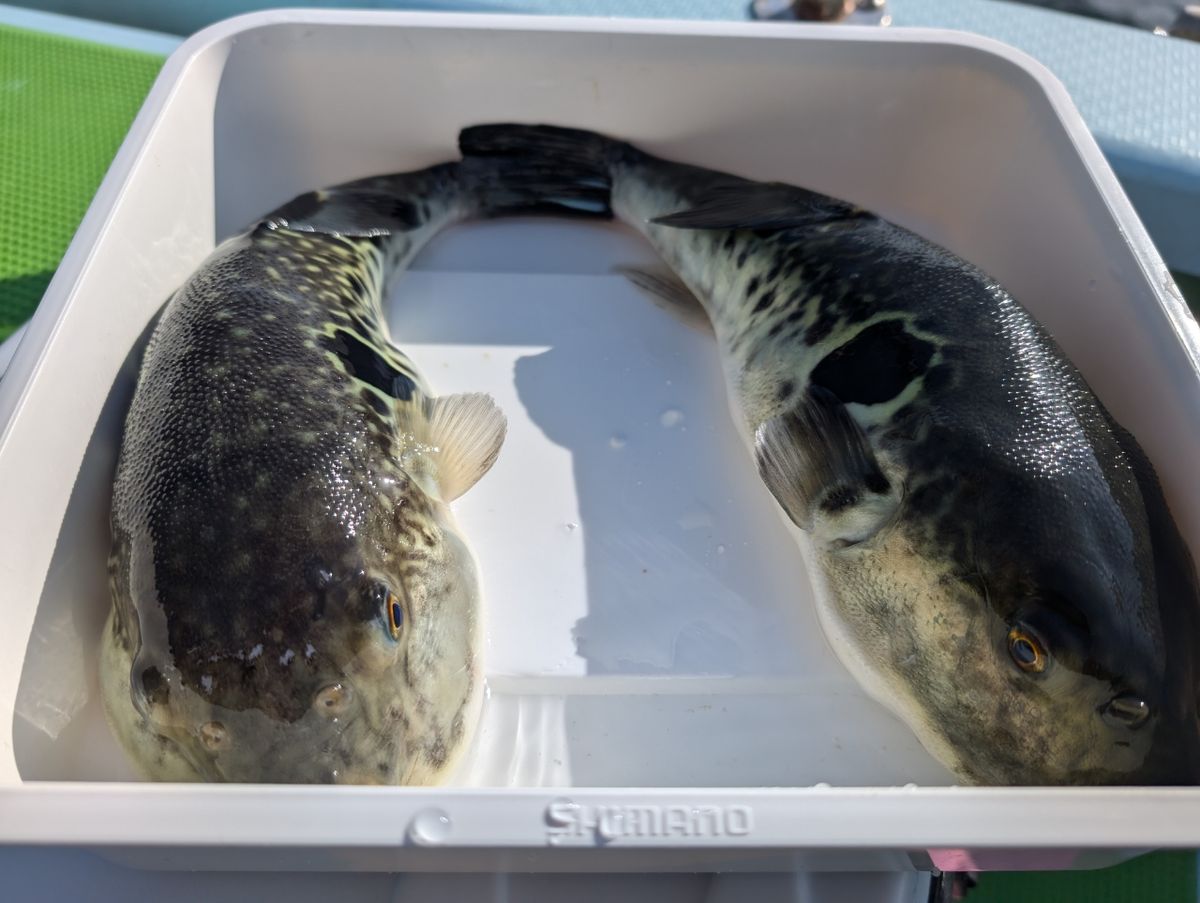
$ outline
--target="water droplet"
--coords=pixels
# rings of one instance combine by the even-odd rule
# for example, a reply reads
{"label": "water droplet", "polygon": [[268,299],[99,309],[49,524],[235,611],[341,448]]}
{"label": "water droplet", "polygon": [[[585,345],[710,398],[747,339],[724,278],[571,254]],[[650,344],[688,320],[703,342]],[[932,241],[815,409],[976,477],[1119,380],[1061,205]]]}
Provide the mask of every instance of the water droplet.
{"label": "water droplet", "polygon": [[716,551],[718,555],[724,555],[726,552],[726,545],[721,544],[716,547]]}
{"label": "water droplet", "polygon": [[627,438],[624,434],[617,433],[610,437],[609,442],[610,449],[618,450],[623,449],[627,443]]}
{"label": "water droplet", "polygon": [[452,823],[449,815],[443,810],[436,808],[424,809],[416,814],[410,823],[408,831],[409,839],[414,843],[420,845],[437,845],[446,840],[452,830]]}
{"label": "water droplet", "polygon": [[574,522],[566,522],[564,525],[566,530],[569,532],[573,532],[578,528],[578,524]]}
{"label": "water droplet", "polygon": [[682,411],[673,408],[665,410],[660,416],[660,423],[665,428],[672,428],[681,424],[684,419],[684,415]]}

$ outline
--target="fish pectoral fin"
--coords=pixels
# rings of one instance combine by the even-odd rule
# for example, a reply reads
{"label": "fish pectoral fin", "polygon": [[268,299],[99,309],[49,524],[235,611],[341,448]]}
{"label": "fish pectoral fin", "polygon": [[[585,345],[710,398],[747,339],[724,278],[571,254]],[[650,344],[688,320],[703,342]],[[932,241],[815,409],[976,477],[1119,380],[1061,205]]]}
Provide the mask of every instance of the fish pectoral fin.
{"label": "fish pectoral fin", "polygon": [[765,484],[794,523],[830,546],[841,548],[857,544],[873,536],[890,518],[899,503],[899,489],[886,478],[864,432],[835,394],[814,385],[793,409],[761,423],[755,434],[755,454],[758,471]]}
{"label": "fish pectoral fin", "polygon": [[651,219],[652,224],[689,229],[735,230],[742,229],[775,230],[870,218],[874,215],[850,204],[801,188],[781,183],[739,182],[711,187],[705,197],[686,209]]}
{"label": "fish pectoral fin", "polygon": [[425,441],[437,449],[433,454],[437,469],[437,481],[443,497],[449,503],[471,488],[494,464],[506,435],[506,418],[490,395],[482,393],[464,393],[426,400],[426,420]]}
{"label": "fish pectoral fin", "polygon": [[708,333],[713,334],[712,323],[698,298],[690,290],[675,274],[665,268],[648,268],[629,266],[618,266],[614,270],[624,276],[651,299],[656,305],[674,315],[687,325]]}

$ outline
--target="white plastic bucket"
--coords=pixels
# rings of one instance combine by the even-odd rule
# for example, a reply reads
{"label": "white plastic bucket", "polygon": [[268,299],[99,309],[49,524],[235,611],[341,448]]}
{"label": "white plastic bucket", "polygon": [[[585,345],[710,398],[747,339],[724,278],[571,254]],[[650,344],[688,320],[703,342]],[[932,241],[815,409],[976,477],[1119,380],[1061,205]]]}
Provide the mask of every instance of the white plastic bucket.
{"label": "white plastic bucket", "polygon": [[1184,534],[1200,546],[1200,483],[1190,477],[1200,446],[1197,327],[1063,89],[1036,62],[991,41],[947,32],[289,10],[234,19],[194,36],[170,58],[77,234],[0,388],[0,725],[0,842],[67,843],[101,849],[136,864],[191,868],[841,869],[1079,867],[1106,864],[1132,848],[1200,845],[1200,790],[957,788],[906,729],[859,690],[821,639],[800,558],[730,424],[715,347],[644,301],[610,267],[651,257],[639,239],[615,226],[544,220],[471,223],[437,239],[389,299],[391,330],[439,392],[488,390],[509,415],[510,437],[493,472],[455,506],[478,558],[485,591],[489,696],[479,737],[452,787],[440,789],[136,785],[101,716],[95,677],[96,640],[106,611],[107,494],[140,343],[156,309],[219,240],[297,193],[361,175],[414,168],[451,157],[462,125],[511,119],[593,127],[674,159],[805,185],[854,201],[938,241],[997,276],[1052,331],[1119,420],[1134,431],[1158,467]]}

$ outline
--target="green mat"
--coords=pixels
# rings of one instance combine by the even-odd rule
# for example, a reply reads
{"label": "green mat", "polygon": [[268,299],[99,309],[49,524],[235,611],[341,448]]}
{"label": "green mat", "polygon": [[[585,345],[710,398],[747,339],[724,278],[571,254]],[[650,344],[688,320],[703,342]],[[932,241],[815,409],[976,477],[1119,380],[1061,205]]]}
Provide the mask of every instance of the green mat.
{"label": "green mat", "polygon": [[1177,852],[1157,852],[1111,868],[1084,872],[987,873],[981,876],[978,886],[966,896],[966,903],[1195,903],[1197,898],[1196,854]]}
{"label": "green mat", "polygon": [[[160,57],[0,25],[0,341],[31,315],[163,61]],[[1179,903],[1196,900],[1196,857],[1189,853],[1156,853],[1108,870],[1080,873],[987,874],[968,898],[968,903],[1074,903],[1081,900],[1097,903]],[[1200,280],[1184,277],[1179,282],[1195,306],[1200,303]]]}
{"label": "green mat", "polygon": [[0,25],[0,251],[0,341],[32,314],[163,61],[160,57]]}

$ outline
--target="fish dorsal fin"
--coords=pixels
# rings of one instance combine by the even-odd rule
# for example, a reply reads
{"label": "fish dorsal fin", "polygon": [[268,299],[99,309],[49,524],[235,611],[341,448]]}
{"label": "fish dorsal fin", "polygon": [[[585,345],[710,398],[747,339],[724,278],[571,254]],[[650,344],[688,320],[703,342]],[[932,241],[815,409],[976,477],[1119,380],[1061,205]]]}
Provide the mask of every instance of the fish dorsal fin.
{"label": "fish dorsal fin", "polygon": [[416,205],[403,197],[381,191],[358,190],[336,187],[304,193],[294,198],[267,216],[260,225],[269,229],[284,229],[299,233],[318,233],[354,238],[381,240],[389,235],[408,231],[423,224]]}
{"label": "fish dorsal fin", "polygon": [[712,323],[698,298],[690,290],[675,274],[665,268],[652,268],[628,266],[619,266],[614,269],[624,276],[651,299],[656,305],[674,315],[687,325],[710,334],[714,333]]}
{"label": "fish dorsal fin", "polygon": [[815,192],[782,183],[737,182],[717,185],[709,189],[704,196],[686,209],[652,219],[654,224],[687,229],[742,229],[775,230],[870,218],[874,215],[857,207]]}
{"label": "fish dorsal fin", "polygon": [[793,409],[760,424],[755,434],[755,454],[759,475],[793,522],[819,540],[835,548],[856,545],[870,538],[887,522],[899,504],[899,489],[884,475],[866,435],[837,397],[827,390],[813,386]]}
{"label": "fish dorsal fin", "polygon": [[490,396],[482,393],[465,393],[424,400],[425,420],[420,438],[435,450],[431,454],[437,469],[437,483],[443,499],[448,502],[458,498],[473,486],[494,464],[506,435],[506,418]]}

